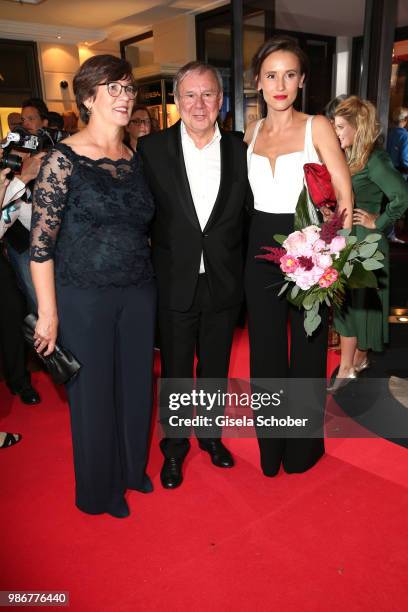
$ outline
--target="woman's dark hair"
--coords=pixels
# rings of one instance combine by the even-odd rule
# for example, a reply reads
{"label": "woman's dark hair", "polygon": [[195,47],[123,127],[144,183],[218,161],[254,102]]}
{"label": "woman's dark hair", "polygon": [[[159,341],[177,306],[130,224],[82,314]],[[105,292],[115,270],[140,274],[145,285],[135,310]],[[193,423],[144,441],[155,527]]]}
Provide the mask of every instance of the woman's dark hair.
{"label": "woman's dark hair", "polygon": [[129,79],[133,81],[132,68],[130,64],[126,60],[110,55],[97,55],[86,60],[82,65],[76,74],[73,80],[73,90],[76,98],[76,102],[80,115],[82,121],[87,124],[89,120],[89,112],[83,102],[89,98],[95,98],[96,94],[96,87],[101,83]]}
{"label": "woman's dark hair", "polygon": [[283,51],[293,53],[299,60],[301,74],[307,78],[309,71],[309,59],[296,40],[290,36],[278,35],[271,38],[261,45],[253,57],[251,65],[253,77],[256,81],[258,80],[262,65],[266,58],[273,53],[279,51]]}

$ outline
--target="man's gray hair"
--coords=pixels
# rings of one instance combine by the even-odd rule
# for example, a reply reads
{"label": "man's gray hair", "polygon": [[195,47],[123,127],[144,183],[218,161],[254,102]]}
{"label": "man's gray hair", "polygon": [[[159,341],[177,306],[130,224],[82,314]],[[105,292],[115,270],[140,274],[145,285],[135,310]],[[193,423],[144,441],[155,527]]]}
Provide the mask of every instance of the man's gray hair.
{"label": "man's gray hair", "polygon": [[190,74],[194,72],[201,74],[208,72],[212,73],[217,82],[219,90],[219,94],[223,92],[223,84],[221,75],[217,68],[207,63],[199,61],[192,61],[182,66],[179,70],[175,75],[173,81],[173,91],[175,99],[179,99],[179,91],[180,85],[184,78]]}

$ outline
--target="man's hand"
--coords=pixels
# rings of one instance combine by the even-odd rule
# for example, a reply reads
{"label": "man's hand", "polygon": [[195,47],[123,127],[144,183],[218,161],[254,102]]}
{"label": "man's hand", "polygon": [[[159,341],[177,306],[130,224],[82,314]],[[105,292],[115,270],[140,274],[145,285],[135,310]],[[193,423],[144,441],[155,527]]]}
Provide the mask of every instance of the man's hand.
{"label": "man's hand", "polygon": [[36,155],[28,157],[23,161],[22,171],[20,177],[19,175],[20,180],[26,184],[33,180],[35,180],[37,176],[43,159],[47,152],[42,152]]}

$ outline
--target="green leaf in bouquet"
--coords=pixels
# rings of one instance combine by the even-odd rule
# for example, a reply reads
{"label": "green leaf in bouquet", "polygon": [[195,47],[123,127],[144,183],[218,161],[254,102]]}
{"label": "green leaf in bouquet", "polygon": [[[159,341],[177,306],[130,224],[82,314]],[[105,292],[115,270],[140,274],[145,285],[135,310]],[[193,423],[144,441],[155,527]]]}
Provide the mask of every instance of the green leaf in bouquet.
{"label": "green leaf in bouquet", "polygon": [[353,270],[353,264],[351,264],[348,260],[343,267],[343,272],[347,278],[349,278]]}
{"label": "green leaf in bouquet", "polygon": [[291,292],[287,293],[287,298],[290,303],[299,308],[301,308],[303,304],[304,297],[306,292],[302,290],[299,290],[299,292],[294,299],[291,296]]}
{"label": "green leaf in bouquet", "polygon": [[313,303],[312,308],[308,312],[310,313],[309,317],[314,317],[318,316],[320,305],[320,298]]}
{"label": "green leaf in bouquet", "polygon": [[354,245],[357,241],[357,237],[353,235],[354,236],[349,235],[347,238],[346,243],[347,241],[347,245]]}
{"label": "green leaf in bouquet", "polygon": [[339,257],[338,258],[333,260],[333,262],[332,267],[338,271],[339,272],[342,270],[345,263],[348,260],[350,252],[354,249],[352,245],[347,245],[340,253]]}
{"label": "green leaf in bouquet", "polygon": [[379,261],[384,259],[385,258],[384,254],[380,251],[379,250],[371,257],[374,259],[379,260]]}
{"label": "green leaf in bouquet", "polygon": [[356,249],[352,249],[348,255],[348,256],[347,260],[349,261],[356,258],[359,254],[357,250]]}
{"label": "green leaf in bouquet", "polygon": [[376,243],[368,244],[363,243],[360,247],[359,249],[359,253],[361,257],[363,257],[367,259],[371,257],[375,253],[377,249],[377,245]]}
{"label": "green leaf in bouquet", "polygon": [[329,307],[331,306],[331,302],[328,296],[326,295],[324,298],[324,300],[327,306]]}
{"label": "green leaf in bouquet", "polygon": [[370,259],[366,259],[366,260],[362,262],[362,265],[366,271],[379,269],[384,267],[383,263],[382,263],[376,259],[372,258]]}
{"label": "green leaf in bouquet", "polygon": [[294,299],[295,299],[298,294],[300,289],[299,286],[295,285],[294,285],[291,291],[291,298]]}
{"label": "green leaf in bouquet", "polygon": [[382,238],[381,234],[373,233],[372,234],[368,234],[364,239],[364,242],[368,243],[372,243],[377,242]]}
{"label": "green leaf in bouquet", "polygon": [[306,310],[310,310],[312,309],[314,305],[316,300],[316,296],[312,294],[308,294],[304,299],[302,303],[302,304],[305,309]]}
{"label": "green leaf in bouquet", "polygon": [[289,282],[286,282],[282,287],[279,292],[278,295],[279,296],[283,294],[286,290],[289,284]]}
{"label": "green leaf in bouquet", "polygon": [[363,264],[356,262],[353,267],[353,271],[348,280],[347,285],[350,288],[377,288],[378,285],[376,276],[373,272],[363,268]]}
{"label": "green leaf in bouquet", "polygon": [[304,321],[304,328],[308,336],[311,336],[315,330],[316,330],[319,325],[321,321],[321,318],[319,314],[314,312],[315,311],[306,311]]}
{"label": "green leaf in bouquet", "polygon": [[299,231],[315,223],[311,220],[308,206],[306,186],[304,186],[299,196],[295,211],[294,224],[294,230]]}
{"label": "green leaf in bouquet", "polygon": [[347,228],[342,228],[344,229],[340,229],[337,233],[339,235],[345,236],[349,236],[351,232],[351,229]]}
{"label": "green leaf in bouquet", "polygon": [[287,236],[279,234],[275,234],[273,237],[276,242],[281,245],[282,245],[285,240],[286,240]]}

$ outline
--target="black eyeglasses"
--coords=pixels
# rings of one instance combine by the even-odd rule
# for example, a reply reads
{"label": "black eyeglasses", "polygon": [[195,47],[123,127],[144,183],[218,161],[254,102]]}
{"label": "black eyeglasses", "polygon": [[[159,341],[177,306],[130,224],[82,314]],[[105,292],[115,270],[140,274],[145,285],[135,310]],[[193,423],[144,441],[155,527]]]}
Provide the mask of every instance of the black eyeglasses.
{"label": "black eyeglasses", "polygon": [[124,90],[130,99],[136,99],[137,91],[136,87],[130,84],[126,85],[122,85],[118,82],[104,82],[97,85],[100,86],[104,86],[106,85],[108,93],[113,97],[119,97]]}

